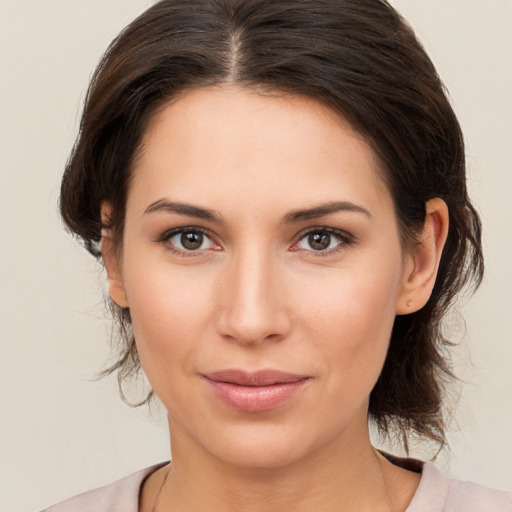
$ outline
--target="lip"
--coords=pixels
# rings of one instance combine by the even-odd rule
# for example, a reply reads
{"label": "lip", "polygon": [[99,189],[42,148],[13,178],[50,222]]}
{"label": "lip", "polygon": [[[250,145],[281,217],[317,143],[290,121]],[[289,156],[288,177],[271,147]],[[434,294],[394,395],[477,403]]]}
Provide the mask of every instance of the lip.
{"label": "lip", "polygon": [[279,407],[297,395],[311,378],[307,376],[289,373],[278,370],[269,369],[252,372],[234,369],[229,369],[205,374],[203,376],[216,397],[225,404],[238,410],[248,412],[258,412],[267,411]]}

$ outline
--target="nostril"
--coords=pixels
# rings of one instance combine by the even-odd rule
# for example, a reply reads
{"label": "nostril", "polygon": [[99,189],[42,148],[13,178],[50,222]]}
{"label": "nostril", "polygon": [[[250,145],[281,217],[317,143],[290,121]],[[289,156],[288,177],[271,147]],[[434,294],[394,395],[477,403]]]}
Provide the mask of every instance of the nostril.
{"label": "nostril", "polygon": [[253,245],[243,245],[226,267],[224,272],[219,278],[217,294],[218,300],[218,332],[226,339],[235,340],[239,343],[250,345],[258,344],[264,341],[278,341],[286,337],[290,330],[290,320],[287,310],[288,299],[279,281],[275,258],[270,254]]}
{"label": "nostril", "polygon": [[219,321],[218,331],[226,339],[247,345],[253,345],[265,342],[275,342],[280,341],[288,335],[290,330],[289,323],[285,317],[275,313],[273,315],[253,317],[250,323],[247,318],[243,319],[232,314],[226,312]]}

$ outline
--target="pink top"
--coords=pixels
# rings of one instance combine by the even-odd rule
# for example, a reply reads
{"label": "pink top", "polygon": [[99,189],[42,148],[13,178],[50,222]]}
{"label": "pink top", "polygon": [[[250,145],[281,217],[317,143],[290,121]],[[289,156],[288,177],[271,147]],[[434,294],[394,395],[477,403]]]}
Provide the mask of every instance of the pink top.
{"label": "pink top", "polygon": [[[419,486],[411,502],[405,512],[512,512],[512,493],[490,489],[470,482],[460,481],[446,478],[433,464],[424,463],[422,469],[422,475]],[[144,479],[164,464],[159,464],[135,473],[109,485],[83,493],[46,509],[41,512],[138,512],[138,505],[139,493]]]}

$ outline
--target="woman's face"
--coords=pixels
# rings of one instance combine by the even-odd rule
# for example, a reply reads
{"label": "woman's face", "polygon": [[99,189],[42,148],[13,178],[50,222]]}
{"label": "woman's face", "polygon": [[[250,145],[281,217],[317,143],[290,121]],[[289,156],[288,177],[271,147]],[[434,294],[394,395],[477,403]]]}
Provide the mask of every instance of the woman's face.
{"label": "woman's face", "polygon": [[124,237],[118,279],[114,263],[107,261],[113,298],[118,304],[129,307],[142,365],[153,388],[168,410],[174,452],[185,445],[233,464],[258,467],[280,466],[329,447],[354,447],[367,436],[367,400],[383,366],[394,318],[407,280],[408,257],[402,253],[392,199],[380,176],[375,155],[362,137],[326,107],[308,98],[260,95],[240,88],[226,86],[193,90],[159,111],[148,127],[128,195]]}

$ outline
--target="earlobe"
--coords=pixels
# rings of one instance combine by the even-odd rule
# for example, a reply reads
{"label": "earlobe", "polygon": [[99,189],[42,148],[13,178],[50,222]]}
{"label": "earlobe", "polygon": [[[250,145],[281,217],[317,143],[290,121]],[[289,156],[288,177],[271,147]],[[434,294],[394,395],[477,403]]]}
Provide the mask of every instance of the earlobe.
{"label": "earlobe", "polygon": [[[101,233],[101,251],[107,275],[108,292],[112,300],[119,306],[123,308],[128,308],[128,303],[123,282],[120,261],[110,229],[104,227]],[[103,203],[101,209],[102,224],[107,227],[110,223],[111,213],[111,206],[107,203]]]}
{"label": "earlobe", "polygon": [[425,222],[418,243],[405,255],[404,272],[401,287],[397,302],[396,313],[401,315],[415,312],[422,308],[428,301],[435,283],[442,253],[447,238],[449,223],[449,214],[447,204],[441,198],[434,198],[427,202]]}

